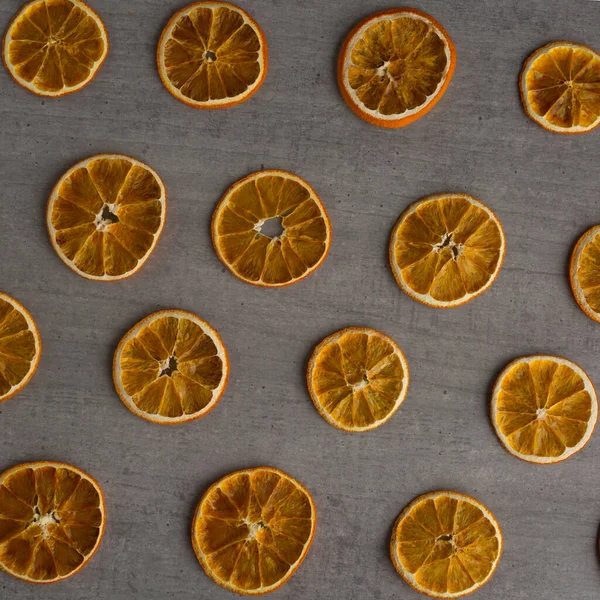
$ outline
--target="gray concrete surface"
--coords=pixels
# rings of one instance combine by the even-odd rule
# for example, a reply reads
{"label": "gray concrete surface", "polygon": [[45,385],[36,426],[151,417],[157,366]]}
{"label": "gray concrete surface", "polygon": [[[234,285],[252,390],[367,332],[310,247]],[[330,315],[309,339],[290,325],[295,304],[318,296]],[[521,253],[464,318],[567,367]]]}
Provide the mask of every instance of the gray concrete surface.
{"label": "gray concrete surface", "polygon": [[[525,117],[518,98],[517,76],[524,58],[541,44],[564,38],[600,48],[600,4],[583,0],[420,0],[414,4],[444,23],[459,49],[457,71],[445,97],[428,116],[402,130],[387,131],[363,123],[346,107],[337,90],[334,65],[343,36],[362,16],[397,3],[386,0],[263,0],[243,2],[266,31],[270,50],[270,72],[260,92],[237,109],[198,112],[174,100],[161,86],[154,63],[155,46],[163,25],[186,0],[89,0],[105,21],[111,40],[110,55],[94,83],[80,93],[59,100],[41,99],[21,89],[0,68],[0,288],[25,303],[39,323],[45,349],[37,375],[23,393],[0,406],[0,469],[41,457],[71,462],[95,475],[107,495],[108,526],[103,545],[88,566],[71,580],[39,589],[0,574],[1,600],[100,600],[226,599],[234,597],[204,576],[189,543],[190,516],[204,488],[230,470],[264,464],[277,466],[301,480],[313,492],[320,516],[315,541],[300,571],[272,598],[317,600],[418,599],[396,574],[386,552],[391,526],[398,513],[416,494],[447,487],[475,495],[497,515],[505,533],[505,552],[493,580],[475,596],[481,600],[590,600],[600,598],[600,571],[597,551],[600,516],[600,440],[597,432],[583,452],[559,466],[539,467],[513,459],[500,447],[488,420],[488,396],[494,377],[511,358],[533,352],[557,353],[576,361],[600,384],[600,327],[576,308],[565,275],[572,244],[585,229],[600,221],[599,182],[600,132],[579,136],[551,135]],[[166,228],[152,258],[132,280],[109,284],[86,281],[68,270],[52,251],[45,230],[45,201],[54,182],[72,163],[98,152],[124,152],[148,162],[163,176],[170,198]],[[212,251],[208,224],[215,204],[230,183],[262,167],[288,169],[306,178],[320,194],[332,218],[333,243],[329,257],[315,275],[285,290],[264,290],[241,283],[228,273]],[[441,312],[413,302],[396,285],[386,262],[388,235],[400,211],[421,196],[444,191],[467,191],[492,206],[504,223],[509,247],[498,281],[482,297],[461,308]],[[219,329],[231,355],[232,378],[220,405],[206,419],[174,428],[152,425],[132,415],[115,395],[111,379],[111,357],[118,340],[138,319],[155,310],[172,306],[195,311]],[[348,325],[372,326],[394,337],[405,352],[413,375],[407,400],[392,420],[376,431],[352,436],[331,428],[316,412],[305,390],[304,371],[311,348],[327,334]],[[0,26],[3,30],[22,0],[1,0]]]}

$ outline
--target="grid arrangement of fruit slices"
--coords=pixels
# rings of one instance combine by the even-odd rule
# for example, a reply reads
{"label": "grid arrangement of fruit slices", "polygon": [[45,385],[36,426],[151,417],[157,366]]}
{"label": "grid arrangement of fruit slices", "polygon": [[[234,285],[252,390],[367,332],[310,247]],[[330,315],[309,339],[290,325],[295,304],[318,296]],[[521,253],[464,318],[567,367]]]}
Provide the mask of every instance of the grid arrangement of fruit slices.
{"label": "grid arrangement of fruit slices", "polygon": [[[310,492],[290,475],[269,466],[234,472],[213,484],[199,501],[193,521],[192,544],[200,565],[216,583],[239,594],[258,595],[273,591],[285,583],[302,563],[316,531],[316,508]],[[143,267],[155,249],[166,220],[167,192],[158,172],[135,158],[112,153],[87,157],[65,172],[52,191],[47,206],[47,224],[51,245],[68,268],[89,280],[112,281],[130,277]],[[215,206],[211,227],[215,253],[233,275],[248,284],[271,288],[292,285],[315,272],[328,255],[332,234],[325,204],[307,181],[287,171],[263,170],[234,183]],[[434,18],[418,10],[405,8],[371,14],[350,31],[339,54],[338,81],[342,97],[354,114],[376,126],[398,129],[424,116],[441,99],[453,76],[457,51],[447,31]],[[102,489],[91,476],[69,464],[44,461],[17,465],[0,475],[0,569],[29,583],[52,583],[74,575],[89,561],[101,542],[106,516]],[[471,301],[491,287],[502,266],[507,244],[501,221],[490,207],[470,195],[449,192],[417,200],[398,218],[389,243],[389,265],[400,288],[413,299],[433,308],[452,308]],[[180,424],[207,416],[225,394],[230,369],[227,351],[216,329],[197,315],[176,308],[151,314],[131,328],[114,351],[113,380],[117,395],[134,415],[156,424]],[[193,3],[172,15],[156,48],[158,73],[166,89],[179,100],[196,109],[223,109],[247,100],[258,91],[268,72],[267,37],[250,14],[232,3],[207,1]],[[500,373],[490,397],[490,419],[500,442],[511,455],[533,464],[553,464],[567,459],[587,445],[597,422],[598,402],[592,380],[577,364],[561,356],[533,355],[515,359]],[[392,530],[389,555],[400,576],[414,589],[432,597],[453,598],[474,592],[489,581],[501,557],[504,539],[497,519],[480,501],[457,492],[442,490],[417,497],[400,514]],[[373,430],[391,419],[409,393],[409,364],[397,343],[381,331],[348,326],[316,344],[306,371],[307,391],[321,417],[334,427],[351,433]],[[52,98],[75,92],[92,82],[109,52],[108,35],[100,16],[81,0],[33,0],[22,7],[7,29],[3,41],[3,62],[16,83],[33,93]],[[600,55],[583,45],[559,40],[535,51],[524,63],[519,79],[523,109],[532,120],[554,134],[587,133],[600,124]],[[35,319],[16,299],[0,292],[0,403],[27,386],[38,366],[42,345]],[[588,317],[600,323],[600,224],[583,234],[571,253],[570,282],[575,300]]]}

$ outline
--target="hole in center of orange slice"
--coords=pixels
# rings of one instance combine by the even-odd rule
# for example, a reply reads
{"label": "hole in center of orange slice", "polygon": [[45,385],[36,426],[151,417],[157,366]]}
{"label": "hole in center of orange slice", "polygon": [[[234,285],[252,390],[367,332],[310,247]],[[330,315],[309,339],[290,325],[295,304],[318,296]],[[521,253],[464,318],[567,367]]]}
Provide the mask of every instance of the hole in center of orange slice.
{"label": "hole in center of orange slice", "polygon": [[171,356],[160,363],[162,369],[159,376],[172,376],[172,374],[178,370],[178,363],[176,357]]}
{"label": "hole in center of orange slice", "polygon": [[116,213],[109,206],[105,204],[100,212],[97,216],[95,222],[96,227],[98,231],[106,231],[109,226],[120,221]]}
{"label": "hole in center of orange slice", "polygon": [[256,228],[258,232],[267,237],[273,239],[277,239],[281,238],[285,231],[285,227],[283,225],[281,216],[277,216],[272,218],[267,219],[263,222],[258,224]]}

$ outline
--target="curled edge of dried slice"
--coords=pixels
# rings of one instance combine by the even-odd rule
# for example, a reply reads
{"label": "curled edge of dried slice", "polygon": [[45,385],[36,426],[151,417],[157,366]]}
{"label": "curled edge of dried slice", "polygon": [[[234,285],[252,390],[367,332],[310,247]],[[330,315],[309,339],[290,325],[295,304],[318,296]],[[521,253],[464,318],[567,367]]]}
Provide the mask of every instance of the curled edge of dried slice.
{"label": "curled edge of dried slice", "polygon": [[62,97],[79,91],[88,86],[95,78],[98,72],[104,63],[108,54],[110,47],[109,39],[106,28],[102,19],[97,12],[82,0],[70,0],[74,5],[83,10],[93,19],[101,31],[104,44],[104,51],[101,57],[94,66],[88,79],[77,85],[71,88],[67,88],[58,92],[45,92],[37,88],[14,73],[6,58],[6,49],[11,39],[10,34],[13,26],[24,13],[33,5],[39,2],[39,0],[32,0],[22,6],[18,13],[15,15],[8,25],[2,40],[2,59],[5,67],[14,81],[20,86],[34,94],[41,97]]}
{"label": "curled edge of dried slice", "polygon": [[[494,385],[490,402],[490,418],[495,432],[502,446],[508,453],[525,462],[543,465],[556,464],[564,461],[581,451],[588,443],[596,428],[598,417],[598,399],[595,387],[587,373],[578,365],[572,361],[560,356],[540,354],[535,354],[516,358],[507,365],[498,376]],[[564,454],[558,457],[541,457],[522,454],[510,446],[505,440],[505,436],[501,431],[495,417],[497,411],[496,407],[499,394],[502,388],[503,379],[517,364],[525,362],[530,363],[537,360],[550,360],[560,365],[564,365],[570,368],[582,378],[584,385],[584,390],[590,394],[592,402],[592,416],[585,434],[577,445],[566,450]]]}
{"label": "curled edge of dried slice", "polygon": [[[297,571],[303,562],[312,544],[315,535],[317,522],[317,512],[313,496],[307,488],[299,481],[283,471],[269,466],[262,466],[234,471],[222,477],[207,488],[197,505],[192,522],[191,537],[192,546],[197,559],[208,577],[214,581],[217,585],[243,596],[258,596],[270,593],[282,587]],[[229,479],[236,476],[246,474],[251,475],[257,471],[265,471],[273,473],[280,477],[290,481],[304,492],[309,501],[312,511],[311,532],[302,552],[290,571],[277,583],[265,589],[260,589],[256,591],[249,591],[241,589],[221,580],[217,579],[208,565],[200,548],[195,536],[197,520],[201,515],[203,503],[207,500],[214,489],[218,488]]]}
{"label": "curled edge of dried slice", "polygon": [[[155,170],[147,164],[129,155],[108,153],[104,153],[91,156],[75,164],[62,175],[55,185],[48,199],[46,213],[46,225],[51,244],[58,257],[75,273],[89,280],[108,282],[127,279],[137,273],[145,264],[153,253],[162,233],[166,221],[167,199],[167,192],[163,180]],[[135,268],[120,275],[114,276],[106,275],[98,276],[92,275],[81,270],[70,260],[64,254],[56,242],[56,230],[51,222],[54,203],[57,198],[60,187],[76,169],[85,168],[93,161],[103,159],[122,159],[130,162],[135,166],[141,167],[151,173],[157,181],[162,193],[159,200],[163,206],[160,226],[153,235],[153,242],[144,256],[138,260]]]}
{"label": "curled edge of dried slice", "polygon": [[17,394],[30,382],[38,367],[42,351],[42,342],[38,327],[29,311],[19,302],[7,294],[0,292],[0,299],[12,305],[17,311],[21,313],[26,320],[30,330],[34,336],[36,347],[36,354],[34,358],[31,362],[30,370],[20,383],[12,389],[4,396],[0,398],[0,403],[4,402]]}
{"label": "curled edge of dried slice", "polygon": [[[445,93],[453,76],[456,65],[456,48],[449,34],[441,24],[430,15],[417,9],[409,8],[393,8],[374,13],[361,20],[350,32],[344,40],[338,59],[337,72],[338,85],[342,96],[348,106],[357,116],[373,125],[385,128],[401,128],[414,122],[429,112],[441,99]],[[349,51],[354,47],[357,36],[371,24],[379,19],[391,16],[401,17],[403,15],[411,15],[428,23],[432,26],[446,43],[446,47],[448,62],[444,81],[426,103],[414,110],[411,114],[394,118],[386,118],[378,117],[357,103],[348,90],[349,86],[346,75],[346,68],[349,58]]]}
{"label": "curled edge of dried slice", "polygon": [[[232,107],[249,99],[260,89],[266,77],[268,69],[268,45],[263,31],[256,21],[244,10],[235,4],[218,0],[214,1],[204,0],[188,5],[177,11],[169,20],[162,33],[157,46],[156,59],[159,76],[164,86],[173,97],[190,107],[205,110],[211,110]],[[204,6],[211,8],[225,7],[238,12],[255,31],[260,40],[261,46],[260,58],[261,74],[251,86],[241,95],[205,103],[201,102],[196,102],[181,93],[170,81],[163,63],[164,48],[178,20],[195,8]]]}
{"label": "curled edge of dried slice", "polygon": [[84,568],[96,553],[102,541],[104,535],[106,524],[106,518],[105,501],[101,486],[90,474],[68,463],[56,461],[47,461],[35,461],[19,464],[12,467],[0,474],[0,485],[11,475],[23,469],[33,469],[46,467],[63,468],[74,472],[82,478],[90,482],[97,492],[100,500],[100,509],[102,516],[99,535],[93,548],[76,569],[67,575],[50,580],[35,580],[15,573],[0,565],[0,572],[5,572],[10,575],[25,582],[37,585],[47,585],[68,579],[74,576]]}
{"label": "curled edge of dried slice", "polygon": [[[357,432],[370,431],[376,429],[392,418],[406,398],[410,382],[410,373],[408,363],[404,354],[398,345],[392,338],[381,332],[370,328],[356,327],[348,327],[332,334],[323,339],[314,349],[309,360],[306,372],[306,378],[307,386],[311,400],[322,418],[329,424],[340,430],[348,432]],[[312,377],[318,356],[327,345],[349,333],[362,333],[379,336],[392,346],[401,363],[404,374],[403,381],[403,387],[394,407],[384,418],[366,427],[357,427],[351,428],[345,427],[340,423],[331,417],[323,408],[314,389]]]}
{"label": "curled edge of dried slice", "polygon": [[[112,371],[113,382],[117,393],[120,399],[131,412],[149,422],[158,424],[173,425],[190,422],[204,417],[214,409],[221,399],[228,384],[230,369],[229,358],[224,344],[218,332],[208,323],[193,313],[179,309],[166,309],[150,314],[135,325],[124,335],[117,347],[113,356]],[[212,399],[206,407],[197,413],[185,417],[173,418],[158,416],[153,416],[137,408],[123,388],[120,378],[120,357],[125,346],[129,340],[150,323],[158,318],[170,316],[189,319],[202,328],[203,332],[209,335],[217,348],[223,365],[223,372],[221,380],[215,391]]]}
{"label": "curled edge of dried slice", "polygon": [[569,269],[570,284],[575,300],[583,312],[590,318],[595,321],[600,323],[600,312],[596,312],[591,309],[586,299],[581,285],[579,281],[578,274],[579,262],[583,251],[596,235],[600,235],[600,225],[596,225],[587,230],[578,240],[572,252]]}
{"label": "curled edge of dried slice", "polygon": [[548,131],[565,135],[574,135],[583,134],[593,130],[600,126],[600,117],[593,126],[589,127],[562,128],[553,126],[547,122],[545,118],[536,114],[531,108],[527,95],[528,91],[527,86],[527,76],[531,67],[537,58],[543,54],[556,47],[567,46],[573,48],[580,48],[588,51],[594,55],[600,60],[600,55],[592,48],[583,44],[570,42],[565,40],[559,40],[547,44],[533,51],[524,62],[519,77],[519,87],[520,95],[523,107],[526,114],[530,119]]}
{"label": "curled edge of dried slice", "polygon": [[[450,490],[440,490],[420,495],[410,502],[402,511],[394,523],[390,540],[390,557],[396,571],[411,588],[420,593],[433,598],[454,598],[463,597],[475,592],[489,582],[495,572],[502,555],[504,547],[504,541],[502,531],[499,523],[491,511],[482,503],[470,495]],[[429,499],[434,500],[442,495],[471,504],[480,510],[494,527],[499,543],[499,549],[498,554],[491,570],[483,580],[472,587],[462,592],[453,594],[452,593],[438,594],[419,585],[405,570],[402,566],[396,551],[399,541],[397,537],[397,532],[400,524],[415,506]]]}

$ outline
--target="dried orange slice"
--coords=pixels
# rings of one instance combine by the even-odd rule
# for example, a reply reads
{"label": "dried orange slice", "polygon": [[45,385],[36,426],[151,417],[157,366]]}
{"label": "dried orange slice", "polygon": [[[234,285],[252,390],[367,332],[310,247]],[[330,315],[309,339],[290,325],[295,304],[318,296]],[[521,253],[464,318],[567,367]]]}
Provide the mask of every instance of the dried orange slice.
{"label": "dried orange slice", "polygon": [[223,343],[216,330],[196,315],[182,310],[165,310],[151,314],[136,325],[123,337],[116,350],[113,362],[113,378],[117,393],[126,406],[135,414],[149,421],[164,424],[176,424],[190,421],[203,417],[216,406],[226,387],[229,371],[229,360]]}
{"label": "dried orange slice", "polygon": [[343,97],[348,105],[358,116],[375,125],[391,128],[403,127],[413,122],[428,112],[440,100],[449,84],[455,69],[456,55],[454,44],[441,24],[425,13],[413,9],[401,8],[379,12],[366,18],[351,31],[344,43],[338,60],[338,82]]}
{"label": "dried orange slice", "polygon": [[316,510],[311,494],[302,484],[283,472],[269,467],[261,467],[231,473],[215,483],[207,490],[197,506],[192,527],[192,544],[198,560],[208,576],[221,586],[237,593],[247,595],[262,595],[280,588],[296,571],[304,559],[312,542],[316,526]]}
{"label": "dried orange slice", "polygon": [[505,236],[500,222],[491,209],[471,196],[463,194],[442,194],[427,197],[411,205],[400,217],[391,236],[389,252],[390,263],[398,285],[412,298],[430,306],[444,308],[458,306],[470,301],[488,289],[496,278],[503,262],[505,251]]}
{"label": "dried orange slice", "polygon": [[105,510],[102,492],[97,482],[88,474],[68,464],[46,461],[18,465],[0,474],[0,569],[17,578],[33,583],[53,583],[70,577],[79,571],[91,558],[100,544],[105,525]]}
{"label": "dried orange slice", "polygon": [[179,11],[172,17],[162,33],[157,50],[157,62],[160,77],[165,87],[175,98],[195,108],[225,108],[243,102],[252,96],[262,84],[267,73],[268,59],[266,38],[258,25],[243,9],[226,2],[207,1],[194,3]]}
{"label": "dried orange slice", "polygon": [[452,491],[437,491],[417,497],[402,511],[393,528],[390,547],[392,561],[397,571],[406,582],[416,590],[433,598],[455,598],[472,593],[487,583],[495,571],[503,550],[503,539],[500,527],[493,514],[482,504],[470,496]]}
{"label": "dried orange slice", "polygon": [[520,88],[522,101],[525,111],[530,118],[547,130],[559,133],[584,133],[593,129],[600,124],[600,55],[586,46],[569,42],[559,41],[547,45],[537,50],[525,61],[520,78]]}
{"label": "dried orange slice", "polygon": [[544,355],[534,355],[514,360],[502,371],[494,387],[491,404],[491,420],[501,442],[508,452],[525,461],[542,464],[556,463],[565,460],[583,448],[590,439],[597,421],[598,405],[596,393],[592,382],[583,370],[574,363],[563,358]]}
{"label": "dried orange slice", "polygon": [[576,300],[580,307],[588,316],[596,321],[600,322],[600,224],[589,229],[578,241],[573,251],[570,266],[570,281],[572,290]]}
{"label": "dried orange slice", "polygon": [[[249,175],[229,188],[217,206],[213,215],[212,226],[213,245],[219,258],[234,275],[245,282],[267,287],[282,287],[296,282],[306,277],[320,266],[329,251],[331,236],[329,218],[323,205],[313,188],[301,178],[285,171],[266,170]],[[275,232],[266,232],[270,226],[275,228]]]}
{"label": "dried orange slice", "polygon": [[25,5],[9,25],[3,40],[3,59],[6,67],[15,81],[21,86],[38,95],[54,97],[66,95],[80,90],[92,81],[105,59],[109,48],[107,35],[102,19],[82,0],[34,0]]}
{"label": "dried orange slice", "polygon": [[30,313],[18,302],[6,294],[0,292],[0,403],[21,391],[29,382],[37,368],[41,354],[42,345],[38,329]]}
{"label": "dried orange slice", "polygon": [[166,214],[166,193],[163,182],[155,171],[143,163],[130,157],[114,154],[103,154],[91,157],[77,164],[66,172],[56,185],[49,199],[47,210],[47,226],[53,247],[64,263],[81,276],[92,280],[109,281],[127,278],[137,272],[149,258],[162,232]]}
{"label": "dried orange slice", "polygon": [[392,417],[406,397],[409,381],[409,372],[406,360],[399,346],[389,337],[373,329],[352,327],[337,332],[324,339],[314,350],[307,369],[307,384],[312,401],[322,417],[334,427],[347,431],[365,431],[377,428]]}

